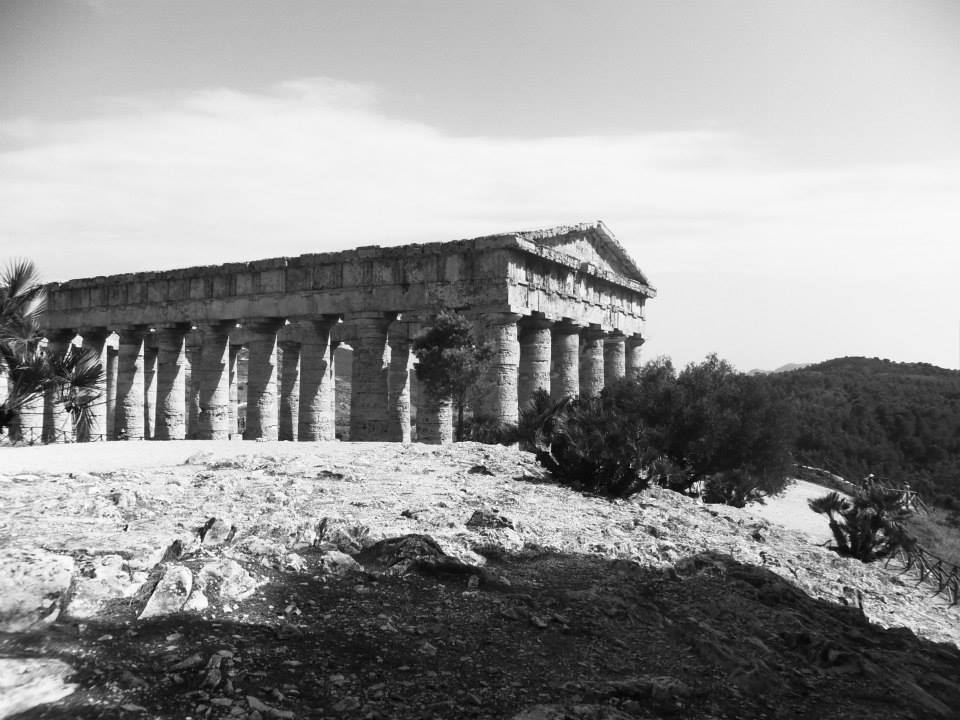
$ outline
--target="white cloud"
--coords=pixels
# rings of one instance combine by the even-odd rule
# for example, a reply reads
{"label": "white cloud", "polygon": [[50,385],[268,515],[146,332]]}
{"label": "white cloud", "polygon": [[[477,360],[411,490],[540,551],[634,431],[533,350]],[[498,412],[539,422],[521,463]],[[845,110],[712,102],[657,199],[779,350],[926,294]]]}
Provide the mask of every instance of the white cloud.
{"label": "white cloud", "polygon": [[[263,95],[224,90],[112,99],[98,116],[72,122],[44,123],[21,118],[0,124],[0,254],[30,254],[51,277],[61,278],[326,251],[362,245],[442,240],[603,218],[629,248],[656,285],[658,273],[727,272],[831,278],[878,275],[894,277],[960,268],[960,203],[960,169],[953,167],[860,167],[810,171],[770,167],[742,137],[710,132],[550,138],[535,140],[450,136],[432,127],[380,114],[375,88],[322,79],[288,82]],[[665,332],[674,344],[659,351],[681,353],[683,314]],[[651,302],[652,318],[659,305],[681,307],[675,295]],[[679,285],[675,290],[698,298],[696,287]]]}

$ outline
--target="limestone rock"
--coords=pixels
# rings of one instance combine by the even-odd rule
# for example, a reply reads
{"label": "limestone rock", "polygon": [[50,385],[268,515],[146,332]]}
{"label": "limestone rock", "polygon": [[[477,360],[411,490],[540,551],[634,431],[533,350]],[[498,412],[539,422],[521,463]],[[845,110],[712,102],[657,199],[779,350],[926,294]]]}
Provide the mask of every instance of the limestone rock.
{"label": "limestone rock", "polygon": [[162,574],[143,610],[139,616],[139,620],[179,612],[183,607],[192,590],[193,582],[192,575],[189,569],[182,565],[169,564],[162,568]]}
{"label": "limestone rock", "polygon": [[524,541],[514,529],[505,526],[495,529],[482,528],[478,532],[479,538],[470,543],[470,549],[474,552],[487,557],[497,557],[507,554],[520,552],[524,547]]}
{"label": "limestone rock", "polygon": [[74,673],[73,668],[62,661],[34,658],[0,658],[0,718],[6,718],[26,711],[38,705],[55,702],[72,693],[77,688],[76,684],[65,682],[65,678]]}
{"label": "limestone rock", "polygon": [[361,552],[364,548],[363,539],[352,534],[343,527],[336,527],[330,534],[328,541],[336,546],[341,551],[353,555]]}
{"label": "limestone rock", "polygon": [[363,568],[354,558],[347,554],[336,550],[329,550],[323,554],[322,559],[323,567],[326,572],[335,575],[345,575],[354,572],[362,572]]}
{"label": "limestone rock", "polygon": [[225,553],[229,555],[238,557],[243,555],[261,560],[261,564],[279,566],[287,551],[285,545],[279,541],[258,536],[248,536],[239,541],[235,546]]}
{"label": "limestone rock", "polygon": [[625,713],[613,707],[602,705],[584,705],[564,706],[552,704],[539,704],[528,708],[513,716],[510,720],[633,720],[634,716]]}
{"label": "limestone rock", "polygon": [[498,510],[494,509],[477,509],[466,522],[466,526],[470,528],[504,528],[515,529],[514,522],[500,514]]}
{"label": "limestone rock", "polygon": [[277,718],[293,718],[295,713],[288,711],[280,710],[264,703],[257,698],[249,695],[245,697],[251,710],[259,713],[263,716]]}
{"label": "limestone rock", "polygon": [[302,550],[314,546],[318,541],[317,527],[316,523],[305,521],[297,522],[288,518],[271,516],[268,522],[261,521],[249,528],[249,536],[254,536],[272,542],[276,542],[291,550]]}
{"label": "limestone rock", "polygon": [[387,538],[378,542],[358,555],[358,559],[365,566],[370,566],[378,570],[390,570],[396,572],[405,572],[417,561],[429,558],[436,559],[447,557],[440,545],[430,536],[418,534],[409,534],[398,537]]}
{"label": "limestone rock", "polygon": [[101,611],[113,600],[120,598],[131,597],[137,593],[148,578],[148,574],[143,571],[132,572],[123,557],[116,554],[112,554],[88,559],[81,563],[74,584],[74,589],[65,613],[73,618],[82,619],[95,617]]}
{"label": "limestone rock", "polygon": [[206,564],[198,572],[197,585],[204,590],[213,579],[219,581],[219,596],[221,600],[238,602],[252,595],[261,583],[233,559],[223,558]]}
{"label": "limestone rock", "polygon": [[35,629],[54,622],[60,614],[70,586],[75,564],[72,558],[36,548],[11,547],[3,550],[0,556],[0,632],[17,632]]}
{"label": "limestone rock", "polygon": [[209,600],[201,587],[194,587],[186,601],[181,609],[186,612],[201,612],[209,607]]}
{"label": "limestone rock", "polygon": [[199,532],[204,547],[208,547],[215,546],[230,542],[233,538],[236,532],[236,527],[231,524],[230,521],[222,518],[209,518]]}
{"label": "limestone rock", "polygon": [[129,488],[119,488],[117,489],[111,489],[108,495],[109,500],[120,510],[131,511],[139,505],[143,503],[143,500],[137,491]]}

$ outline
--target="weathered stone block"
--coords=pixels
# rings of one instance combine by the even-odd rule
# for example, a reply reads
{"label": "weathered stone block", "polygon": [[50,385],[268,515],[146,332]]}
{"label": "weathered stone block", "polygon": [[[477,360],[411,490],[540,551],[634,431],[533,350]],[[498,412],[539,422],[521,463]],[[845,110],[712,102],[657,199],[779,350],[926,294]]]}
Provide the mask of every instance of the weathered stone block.
{"label": "weathered stone block", "polygon": [[60,614],[70,586],[75,564],[71,557],[56,554],[35,548],[9,547],[0,552],[0,632],[19,632],[37,629],[55,621]]}
{"label": "weathered stone block", "polygon": [[165,615],[180,611],[190,594],[193,586],[192,572],[185,566],[170,563],[162,568],[162,574],[159,580],[138,619],[143,619]]}

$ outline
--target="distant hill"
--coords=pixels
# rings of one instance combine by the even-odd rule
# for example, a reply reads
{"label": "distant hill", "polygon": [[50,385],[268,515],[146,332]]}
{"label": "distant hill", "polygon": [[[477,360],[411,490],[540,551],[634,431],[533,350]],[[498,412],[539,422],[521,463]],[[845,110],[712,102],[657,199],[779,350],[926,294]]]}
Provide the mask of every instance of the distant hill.
{"label": "distant hill", "polygon": [[787,372],[795,370],[807,368],[812,364],[808,363],[788,363],[777,368],[772,371],[772,373],[778,373]]}
{"label": "distant hill", "polygon": [[923,363],[900,363],[876,358],[843,357],[793,370],[763,376],[775,391],[793,406],[796,422],[794,453],[799,462],[828,469],[850,480],[858,480],[869,473],[898,482],[907,482],[933,499],[947,502],[960,500],[960,371],[950,370]]}
{"label": "distant hill", "polygon": [[758,369],[753,369],[747,372],[748,375],[765,375],[791,371],[804,368],[809,366],[809,363],[788,363],[770,371]]}

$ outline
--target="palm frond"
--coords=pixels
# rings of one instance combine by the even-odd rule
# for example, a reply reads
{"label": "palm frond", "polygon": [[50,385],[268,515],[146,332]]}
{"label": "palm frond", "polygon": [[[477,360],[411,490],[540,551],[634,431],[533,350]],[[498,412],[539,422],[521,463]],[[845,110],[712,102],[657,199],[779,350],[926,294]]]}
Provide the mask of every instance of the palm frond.
{"label": "palm frond", "polygon": [[25,297],[36,292],[37,288],[42,287],[39,273],[34,263],[27,258],[17,258],[10,261],[0,274],[0,299],[9,299],[19,297]]}
{"label": "palm frond", "polygon": [[46,308],[46,288],[41,284],[39,274],[31,260],[19,259],[10,262],[0,274],[0,342],[23,341],[35,340],[38,335],[39,319]]}
{"label": "palm frond", "polygon": [[808,504],[811,510],[817,513],[831,515],[834,513],[842,514],[849,504],[835,491],[820,497],[808,500]]}

